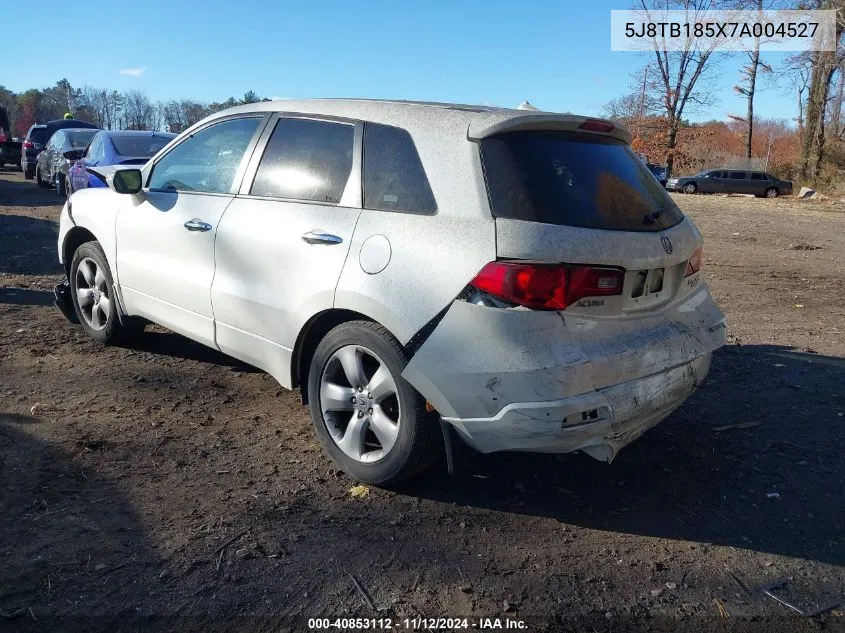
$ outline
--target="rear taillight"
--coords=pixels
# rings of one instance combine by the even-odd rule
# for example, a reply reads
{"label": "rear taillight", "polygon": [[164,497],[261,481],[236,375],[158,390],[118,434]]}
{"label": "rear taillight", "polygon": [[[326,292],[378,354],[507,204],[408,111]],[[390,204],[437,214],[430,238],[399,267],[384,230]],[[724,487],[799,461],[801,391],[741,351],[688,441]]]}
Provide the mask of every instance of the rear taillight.
{"label": "rear taillight", "polygon": [[27,149],[31,149],[35,147],[33,143],[29,141],[25,141],[23,144],[23,148]]}
{"label": "rear taillight", "polygon": [[582,130],[605,133],[612,133],[615,129],[615,125],[606,121],[595,119],[587,119],[577,127]]}
{"label": "rear taillight", "polygon": [[562,310],[582,298],[618,295],[622,293],[624,274],[623,269],[578,265],[538,264],[507,262],[491,262],[484,267],[471,283],[473,287],[503,300],[525,307],[546,310]]}
{"label": "rear taillight", "polygon": [[699,271],[701,266],[702,256],[702,247],[696,249],[688,261],[685,272],[685,277],[691,276]]}

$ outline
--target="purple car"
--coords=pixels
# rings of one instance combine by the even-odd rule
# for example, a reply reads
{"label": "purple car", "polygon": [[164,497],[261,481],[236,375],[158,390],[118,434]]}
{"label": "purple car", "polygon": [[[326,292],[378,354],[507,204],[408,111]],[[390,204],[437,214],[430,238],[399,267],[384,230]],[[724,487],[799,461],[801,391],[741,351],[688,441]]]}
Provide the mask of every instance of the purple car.
{"label": "purple car", "polygon": [[174,138],[175,134],[160,132],[119,130],[121,131],[100,131],[92,139],[87,147],[80,153],[80,157],[69,169],[66,191],[68,196],[81,189],[107,186],[102,176],[96,173],[96,167],[115,165],[142,165]]}

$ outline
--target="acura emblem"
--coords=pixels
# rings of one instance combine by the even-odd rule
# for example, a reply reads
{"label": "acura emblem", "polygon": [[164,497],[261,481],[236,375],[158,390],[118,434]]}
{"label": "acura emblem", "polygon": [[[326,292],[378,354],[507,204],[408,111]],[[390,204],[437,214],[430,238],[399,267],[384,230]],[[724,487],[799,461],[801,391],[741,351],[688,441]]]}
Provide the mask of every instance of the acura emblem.
{"label": "acura emblem", "polygon": [[661,242],[664,249],[667,254],[672,254],[673,250],[672,244],[668,237],[662,235]]}

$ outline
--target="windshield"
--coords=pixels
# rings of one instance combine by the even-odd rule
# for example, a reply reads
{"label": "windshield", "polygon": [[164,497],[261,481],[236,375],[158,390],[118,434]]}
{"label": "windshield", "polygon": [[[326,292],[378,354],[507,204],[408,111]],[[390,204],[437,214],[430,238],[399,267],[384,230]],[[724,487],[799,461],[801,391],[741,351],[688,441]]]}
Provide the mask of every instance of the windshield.
{"label": "windshield", "polygon": [[167,144],[176,135],[151,135],[114,135],[110,137],[116,151],[120,156],[143,157],[151,157]]}
{"label": "windshield", "polygon": [[484,139],[480,145],[492,211],[495,217],[508,218],[587,228],[635,231],[658,231],[675,225],[683,219],[682,213],[663,188],[628,145],[615,138],[591,134],[559,131],[522,131],[503,133]]}
{"label": "windshield", "polygon": [[93,129],[91,130],[66,131],[69,146],[75,149],[82,149],[86,147],[98,130]]}

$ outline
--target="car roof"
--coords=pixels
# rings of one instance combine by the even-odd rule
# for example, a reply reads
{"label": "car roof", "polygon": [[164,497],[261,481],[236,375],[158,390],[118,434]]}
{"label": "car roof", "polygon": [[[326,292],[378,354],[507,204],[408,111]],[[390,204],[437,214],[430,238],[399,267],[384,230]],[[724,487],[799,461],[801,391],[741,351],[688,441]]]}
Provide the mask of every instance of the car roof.
{"label": "car roof", "polygon": [[103,134],[110,137],[130,137],[157,136],[173,138],[176,134],[165,132],[149,130],[104,130]]}
{"label": "car roof", "polygon": [[[216,113],[205,120],[210,120],[231,114],[259,112],[282,112],[335,117],[374,122],[401,127],[413,131],[433,131],[447,127],[462,128],[467,138],[478,139],[506,130],[543,128],[547,129],[564,128],[575,129],[589,117],[584,116],[481,105],[401,100],[357,99],[324,99],[278,100],[246,104]],[[612,135],[630,144],[631,134],[621,123],[608,121],[613,127]]]}

